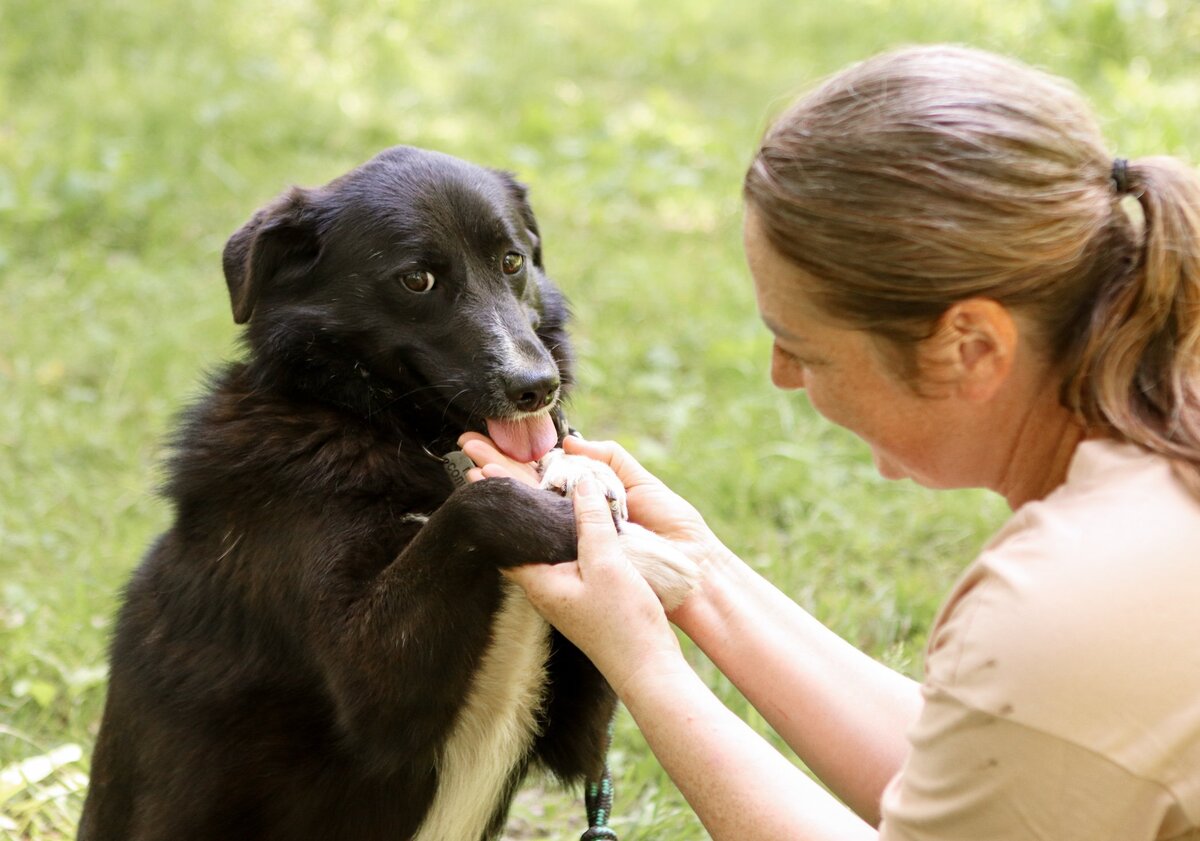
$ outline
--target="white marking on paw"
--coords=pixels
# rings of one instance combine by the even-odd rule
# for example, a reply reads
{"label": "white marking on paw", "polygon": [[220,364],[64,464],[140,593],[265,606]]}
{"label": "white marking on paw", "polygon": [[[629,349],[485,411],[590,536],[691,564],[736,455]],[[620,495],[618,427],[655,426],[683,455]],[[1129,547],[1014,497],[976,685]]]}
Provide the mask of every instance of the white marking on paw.
{"label": "white marking on paw", "polygon": [[615,519],[621,522],[628,520],[628,512],[625,488],[613,470],[605,463],[583,456],[567,454],[561,449],[557,448],[550,451],[539,463],[542,487],[556,491],[564,496],[570,497],[578,483],[585,477],[591,477],[602,486]]}
{"label": "white marking on paw", "polygon": [[699,583],[701,578],[699,568],[668,540],[643,527],[631,522],[626,522],[621,525],[619,540],[627,557],[651,587],[667,611],[675,610]]}
{"label": "white marking on paw", "polygon": [[700,580],[700,572],[694,563],[665,538],[628,520],[626,492],[622,482],[607,464],[583,456],[568,454],[556,448],[546,455],[539,464],[542,475],[541,486],[570,497],[576,485],[586,476],[595,479],[604,489],[620,531],[620,541],[627,557],[645,578],[668,611],[678,607]]}

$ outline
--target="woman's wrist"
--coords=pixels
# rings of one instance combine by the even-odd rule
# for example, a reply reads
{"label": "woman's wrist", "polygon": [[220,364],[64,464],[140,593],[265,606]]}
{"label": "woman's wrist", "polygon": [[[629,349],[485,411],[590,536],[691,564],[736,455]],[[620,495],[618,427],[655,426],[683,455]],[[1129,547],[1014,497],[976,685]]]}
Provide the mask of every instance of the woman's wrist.
{"label": "woman's wrist", "polygon": [[702,573],[700,581],[680,606],[669,614],[669,619],[694,641],[704,634],[702,630],[718,626],[723,623],[730,613],[730,607],[739,587],[745,585],[749,569],[741,559],[714,537],[713,542],[700,565]]}
{"label": "woman's wrist", "polygon": [[631,660],[627,659],[618,664],[613,664],[601,670],[612,689],[627,706],[636,705],[637,701],[657,691],[664,683],[671,684],[682,675],[693,674],[693,669],[676,644],[672,647],[664,646]]}

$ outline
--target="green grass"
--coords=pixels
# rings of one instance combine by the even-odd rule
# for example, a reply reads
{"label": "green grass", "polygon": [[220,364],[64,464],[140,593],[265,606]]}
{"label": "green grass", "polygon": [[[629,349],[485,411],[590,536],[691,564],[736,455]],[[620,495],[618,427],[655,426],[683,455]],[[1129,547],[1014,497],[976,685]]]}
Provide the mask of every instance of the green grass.
{"label": "green grass", "polygon": [[[1195,160],[1200,149],[1200,8],[1183,0],[849,0],[835,4],[769,0],[724,4],[683,0],[475,4],[445,0],[200,0],[183,4],[127,0],[5,0],[0,10],[0,769],[43,756],[45,776],[0,773],[0,838],[72,838],[104,690],[105,645],[119,588],[167,513],[154,494],[163,439],[174,411],[196,391],[204,373],[233,351],[235,334],[218,262],[223,241],[253,210],[290,184],[319,184],[396,142],[423,145],[517,172],[532,188],[552,273],[575,303],[581,382],[571,419],[591,437],[616,437],[701,508],[727,542],[836,630],[896,667],[919,675],[923,638],[943,592],[1006,512],[999,500],[979,492],[936,493],[875,478],[865,447],[816,418],[800,396],[772,392],[766,375],[769,340],[757,320],[740,251],[740,174],[766,121],[796,92],[850,61],[903,42],[956,41],[1012,53],[1077,80],[1096,105],[1120,154],[1176,153]],[[618,790],[614,822],[625,841],[706,837],[625,717],[613,753]],[[515,809],[512,838],[576,839],[580,807],[570,798],[532,788]],[[765,732],[766,728],[734,690],[696,656],[697,666],[726,701]]]}

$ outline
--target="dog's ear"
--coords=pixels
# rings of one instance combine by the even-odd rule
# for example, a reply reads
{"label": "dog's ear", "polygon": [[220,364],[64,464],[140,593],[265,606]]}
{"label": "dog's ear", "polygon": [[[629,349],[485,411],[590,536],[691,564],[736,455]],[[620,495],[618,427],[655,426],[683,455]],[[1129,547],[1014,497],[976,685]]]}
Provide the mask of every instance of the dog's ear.
{"label": "dog's ear", "polygon": [[536,218],[528,199],[528,188],[517,180],[513,174],[509,172],[496,170],[497,174],[501,177],[510,196],[517,208],[533,244],[533,258],[535,266],[540,269],[544,270],[540,235]]}
{"label": "dog's ear", "polygon": [[230,295],[235,323],[242,324],[247,322],[263,289],[268,285],[299,277],[311,270],[319,255],[320,245],[313,217],[309,192],[299,188],[293,188],[259,211],[227,241],[223,254],[223,267]]}

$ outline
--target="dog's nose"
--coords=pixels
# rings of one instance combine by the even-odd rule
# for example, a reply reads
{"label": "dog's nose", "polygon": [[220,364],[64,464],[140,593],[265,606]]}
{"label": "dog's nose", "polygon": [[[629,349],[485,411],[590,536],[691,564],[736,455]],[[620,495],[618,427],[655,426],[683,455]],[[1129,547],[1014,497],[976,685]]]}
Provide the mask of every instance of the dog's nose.
{"label": "dog's nose", "polygon": [[516,408],[525,412],[537,411],[551,404],[556,396],[561,383],[557,372],[534,371],[508,377],[504,380],[506,394]]}

